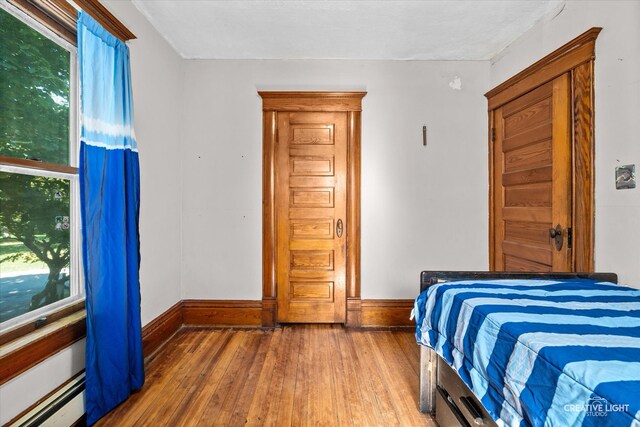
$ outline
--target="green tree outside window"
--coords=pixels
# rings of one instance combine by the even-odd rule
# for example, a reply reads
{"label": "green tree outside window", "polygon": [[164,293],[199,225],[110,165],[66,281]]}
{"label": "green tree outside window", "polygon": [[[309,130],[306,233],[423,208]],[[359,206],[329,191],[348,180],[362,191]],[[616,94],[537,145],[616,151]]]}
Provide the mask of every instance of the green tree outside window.
{"label": "green tree outside window", "polygon": [[[0,306],[0,322],[47,305],[69,296],[70,238],[70,202],[71,183],[68,178],[40,176],[26,172],[6,171],[0,173],[0,287],[0,295],[4,300]],[[69,139],[70,119],[70,85],[71,55],[69,51],[0,8],[0,155],[16,159],[30,159],[52,164],[69,165],[70,143]],[[33,271],[38,264],[47,266],[48,273],[42,277],[42,288],[32,293],[26,306],[16,310],[6,310],[12,271],[25,272]]]}

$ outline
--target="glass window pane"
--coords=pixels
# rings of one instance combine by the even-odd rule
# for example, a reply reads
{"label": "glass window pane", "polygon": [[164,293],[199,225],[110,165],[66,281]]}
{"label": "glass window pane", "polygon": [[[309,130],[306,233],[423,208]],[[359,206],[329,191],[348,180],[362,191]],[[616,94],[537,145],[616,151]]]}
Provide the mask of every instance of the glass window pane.
{"label": "glass window pane", "polygon": [[2,322],[70,296],[70,242],[71,230],[70,207],[70,180],[64,179],[0,172],[0,322]]}
{"label": "glass window pane", "polygon": [[4,10],[0,9],[0,103],[2,110],[0,117],[0,155],[8,156],[24,159],[34,159],[57,164],[69,164],[70,52],[25,24]]}

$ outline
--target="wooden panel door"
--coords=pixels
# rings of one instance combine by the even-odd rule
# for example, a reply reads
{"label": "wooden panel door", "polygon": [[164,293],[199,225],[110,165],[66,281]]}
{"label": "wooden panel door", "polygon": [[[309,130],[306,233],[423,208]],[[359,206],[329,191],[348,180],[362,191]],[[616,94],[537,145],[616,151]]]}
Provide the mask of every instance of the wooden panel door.
{"label": "wooden panel door", "polygon": [[345,323],[346,307],[345,285],[346,265],[345,239],[348,228],[346,213],[347,191],[347,113],[293,112],[280,112],[278,116],[278,134],[276,146],[276,197],[277,285],[277,322],[334,323]]}
{"label": "wooden panel door", "polygon": [[[567,235],[571,227],[571,184],[572,168],[571,159],[570,84],[569,73],[563,75],[505,104],[494,111],[493,183],[494,247],[494,271],[571,271],[571,252]],[[559,239],[561,246],[556,247],[555,230],[557,226],[561,232]]]}

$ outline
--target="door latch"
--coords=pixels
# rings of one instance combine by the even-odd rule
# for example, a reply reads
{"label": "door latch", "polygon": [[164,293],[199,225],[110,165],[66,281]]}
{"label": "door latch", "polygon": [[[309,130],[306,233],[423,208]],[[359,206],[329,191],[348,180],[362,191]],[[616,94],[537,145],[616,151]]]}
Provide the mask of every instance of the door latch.
{"label": "door latch", "polygon": [[342,236],[343,232],[343,223],[341,219],[338,219],[337,223],[336,224],[336,234],[339,239]]}
{"label": "door latch", "polygon": [[550,237],[555,240],[555,246],[557,251],[560,251],[562,249],[563,241],[563,232],[562,228],[559,224],[554,228],[550,228],[549,231]]}

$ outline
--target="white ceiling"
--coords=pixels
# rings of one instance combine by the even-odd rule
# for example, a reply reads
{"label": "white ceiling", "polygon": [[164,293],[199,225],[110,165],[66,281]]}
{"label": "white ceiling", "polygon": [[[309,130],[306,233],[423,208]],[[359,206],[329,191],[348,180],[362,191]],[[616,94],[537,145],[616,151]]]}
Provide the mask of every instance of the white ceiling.
{"label": "white ceiling", "polygon": [[328,0],[132,0],[136,6],[182,57],[193,59],[343,59],[426,60],[489,60],[539,21],[555,16],[562,10],[564,0],[520,0],[476,1],[454,0],[445,1],[425,0],[358,0],[352,1]]}

